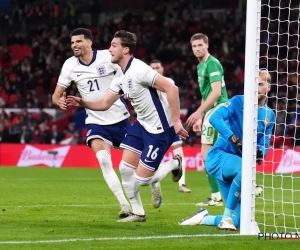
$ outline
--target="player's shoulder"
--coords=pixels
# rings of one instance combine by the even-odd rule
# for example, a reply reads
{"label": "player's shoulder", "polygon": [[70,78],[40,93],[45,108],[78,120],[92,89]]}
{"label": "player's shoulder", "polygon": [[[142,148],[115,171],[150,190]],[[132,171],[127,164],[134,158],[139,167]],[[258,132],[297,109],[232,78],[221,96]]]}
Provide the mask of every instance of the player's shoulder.
{"label": "player's shoulder", "polygon": [[78,58],[74,57],[76,56],[73,56],[69,57],[69,58],[65,60],[64,65],[69,66],[74,66],[78,64]]}
{"label": "player's shoulder", "polygon": [[103,49],[105,50],[97,50],[97,55],[101,56],[105,56],[111,58],[111,55],[108,49]]}
{"label": "player's shoulder", "polygon": [[227,103],[236,105],[240,105],[243,106],[244,100],[244,95],[237,95],[229,99]]}
{"label": "player's shoulder", "polygon": [[243,107],[244,97],[243,95],[237,95],[231,98],[226,102],[222,104],[224,108],[229,108],[229,107],[234,109],[236,107]]}
{"label": "player's shoulder", "polygon": [[119,65],[115,63],[112,63],[111,60],[111,52],[110,54],[109,50],[105,49],[103,50],[97,50],[97,61],[98,59],[97,63],[99,64],[100,63],[111,67],[115,70],[119,71],[120,70],[121,72],[121,69]]}
{"label": "player's shoulder", "polygon": [[109,51],[110,50],[105,49],[103,50],[97,50],[97,60],[105,63],[112,64],[111,59],[111,55]]}
{"label": "player's shoulder", "polygon": [[220,62],[217,58],[212,55],[209,55],[206,61],[207,62],[215,62],[220,63]]}
{"label": "player's shoulder", "polygon": [[65,60],[65,62],[64,62],[62,70],[66,70],[70,71],[75,67],[78,65],[78,58],[77,58],[74,56],[71,57]]}
{"label": "player's shoulder", "polygon": [[267,116],[270,116],[271,121],[275,121],[275,114],[274,110],[269,107],[270,106],[265,105],[266,113]]}
{"label": "player's shoulder", "polygon": [[221,65],[220,61],[215,57],[211,55],[209,55],[208,60],[207,58],[206,63],[207,65],[212,64],[217,64]]}
{"label": "player's shoulder", "polygon": [[136,58],[132,58],[134,59],[131,62],[131,64],[129,68],[131,72],[134,72],[136,74],[141,74],[150,69],[151,69],[151,67],[142,61]]}
{"label": "player's shoulder", "polygon": [[147,64],[139,59],[135,58],[133,58],[131,63],[134,68],[136,68],[138,66],[145,66],[143,67],[148,66]]}

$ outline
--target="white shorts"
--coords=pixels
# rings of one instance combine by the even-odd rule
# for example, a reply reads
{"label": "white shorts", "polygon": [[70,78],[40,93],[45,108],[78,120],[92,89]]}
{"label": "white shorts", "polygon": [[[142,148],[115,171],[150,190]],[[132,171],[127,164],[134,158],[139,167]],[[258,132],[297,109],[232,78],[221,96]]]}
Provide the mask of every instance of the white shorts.
{"label": "white shorts", "polygon": [[205,115],[203,120],[201,136],[201,142],[202,144],[213,145],[216,141],[217,140],[219,135],[217,131],[209,122],[209,120],[211,116],[214,112],[216,110],[220,107],[224,105],[222,104],[220,104],[215,107],[209,110]]}

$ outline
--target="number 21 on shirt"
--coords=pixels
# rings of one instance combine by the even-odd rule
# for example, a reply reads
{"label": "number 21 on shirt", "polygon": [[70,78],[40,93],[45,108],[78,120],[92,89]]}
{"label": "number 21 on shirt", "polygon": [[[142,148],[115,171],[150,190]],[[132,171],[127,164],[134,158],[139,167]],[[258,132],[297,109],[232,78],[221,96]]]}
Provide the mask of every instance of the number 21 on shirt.
{"label": "number 21 on shirt", "polygon": [[99,85],[97,79],[93,79],[95,80],[90,80],[86,83],[89,85],[89,91],[92,92],[96,90],[100,90]]}

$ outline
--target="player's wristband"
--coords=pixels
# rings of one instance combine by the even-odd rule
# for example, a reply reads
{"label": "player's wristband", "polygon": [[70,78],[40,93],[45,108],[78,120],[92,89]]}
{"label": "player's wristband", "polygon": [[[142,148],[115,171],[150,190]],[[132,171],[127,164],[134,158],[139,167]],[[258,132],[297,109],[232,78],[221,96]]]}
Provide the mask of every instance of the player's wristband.
{"label": "player's wristband", "polygon": [[237,148],[242,149],[242,142],[238,139],[240,138],[238,138],[234,135],[232,135],[229,139],[232,143],[236,145],[236,147],[239,147]]}

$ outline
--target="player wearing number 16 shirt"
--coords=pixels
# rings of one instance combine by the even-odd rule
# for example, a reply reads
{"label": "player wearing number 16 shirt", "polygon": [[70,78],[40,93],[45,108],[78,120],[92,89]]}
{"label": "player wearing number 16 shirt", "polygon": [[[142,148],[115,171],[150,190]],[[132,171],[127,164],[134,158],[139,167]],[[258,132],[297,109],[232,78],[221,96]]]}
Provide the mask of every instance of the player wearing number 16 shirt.
{"label": "player wearing number 16 shirt", "polygon": [[[174,141],[177,134],[184,139],[188,137],[188,133],[183,127],[180,120],[180,106],[178,88],[142,61],[134,58],[133,55],[137,42],[136,34],[122,30],[115,33],[109,50],[112,56],[111,61],[119,65],[124,73],[121,77],[115,77],[111,84],[110,89],[101,100],[93,101],[87,101],[75,96],[68,96],[67,101],[67,105],[82,106],[94,110],[106,110],[123,94],[129,99],[137,114],[137,120],[129,131],[121,145],[123,149],[122,160],[119,167],[122,177],[122,182],[125,192],[131,203],[133,212],[130,216],[119,221],[121,222],[142,222],[146,221],[146,215],[142,203],[140,195],[140,186],[151,185],[157,183],[172,171],[173,181],[178,182],[182,175],[182,158],[178,156],[168,162],[160,164],[166,152]],[[159,98],[158,91],[162,91],[166,93],[169,105],[165,105]]]}
{"label": "player wearing number 16 shirt", "polygon": [[[91,101],[101,99],[107,92],[114,76],[121,71],[120,67],[116,64],[111,63],[111,53],[107,50],[92,50],[92,34],[88,29],[78,28],[73,31],[71,35],[71,45],[74,55],[65,61],[60,74],[55,92],[52,97],[53,103],[57,105],[62,109],[66,109],[66,96],[65,91],[74,81],[82,98]],[[130,206],[124,194],[120,181],[113,168],[111,158],[111,146],[119,147],[120,143],[124,140],[126,134],[131,126],[128,119],[129,113],[123,102],[118,98],[108,110],[104,111],[93,111],[86,108],[86,118],[85,122],[88,130],[87,135],[86,142],[93,150],[100,164],[105,181],[120,203],[121,209],[119,217],[123,218],[128,216],[131,211]]]}

